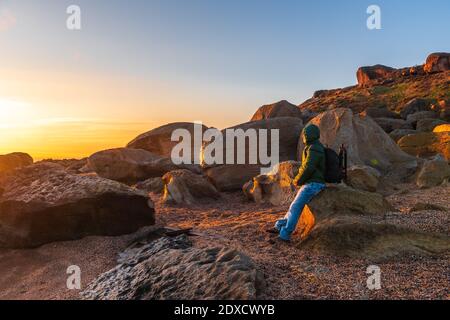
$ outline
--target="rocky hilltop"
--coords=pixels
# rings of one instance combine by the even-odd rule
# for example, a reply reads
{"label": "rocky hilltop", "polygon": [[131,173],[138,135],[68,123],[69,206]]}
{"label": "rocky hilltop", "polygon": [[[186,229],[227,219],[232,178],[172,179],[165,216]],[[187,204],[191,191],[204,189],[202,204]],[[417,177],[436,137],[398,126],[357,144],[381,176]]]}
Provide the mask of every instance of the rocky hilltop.
{"label": "rocky hilltop", "polygon": [[314,93],[313,97],[299,105],[299,109],[318,112],[341,107],[349,108],[356,112],[361,112],[369,109],[386,109],[393,112],[400,113],[410,101],[416,98],[420,98],[433,109],[444,109],[446,118],[448,120],[450,106],[441,106],[450,100],[450,53],[434,53],[429,56],[423,65],[397,69],[381,65],[362,67],[357,70],[357,76],[358,84],[350,87],[328,90],[321,90]]}

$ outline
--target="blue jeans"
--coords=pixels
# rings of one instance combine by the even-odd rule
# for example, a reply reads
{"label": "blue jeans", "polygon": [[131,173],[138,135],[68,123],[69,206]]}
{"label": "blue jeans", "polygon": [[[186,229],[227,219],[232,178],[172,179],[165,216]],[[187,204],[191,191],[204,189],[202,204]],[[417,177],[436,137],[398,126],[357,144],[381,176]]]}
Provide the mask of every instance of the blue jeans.
{"label": "blue jeans", "polygon": [[313,182],[302,186],[298,192],[294,200],[290,206],[289,210],[283,219],[278,220],[275,224],[275,228],[280,231],[280,238],[284,240],[289,241],[292,233],[295,231],[298,221],[303,210],[305,205],[309,203],[313,198],[325,188],[325,184]]}

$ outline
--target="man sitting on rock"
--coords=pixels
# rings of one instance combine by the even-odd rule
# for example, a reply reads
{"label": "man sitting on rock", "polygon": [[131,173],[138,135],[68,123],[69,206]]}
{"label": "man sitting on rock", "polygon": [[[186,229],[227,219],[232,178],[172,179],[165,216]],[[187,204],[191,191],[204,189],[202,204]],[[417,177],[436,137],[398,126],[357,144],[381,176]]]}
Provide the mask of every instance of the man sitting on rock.
{"label": "man sitting on rock", "polygon": [[279,233],[279,239],[286,241],[290,241],[291,235],[295,230],[299,219],[305,205],[311,201],[313,197],[325,188],[325,151],[324,147],[319,140],[320,136],[320,130],[317,126],[310,124],[303,129],[302,138],[305,147],[302,154],[302,164],[296,177],[293,182],[294,185],[300,187],[300,189],[284,218],[277,221],[273,231]]}

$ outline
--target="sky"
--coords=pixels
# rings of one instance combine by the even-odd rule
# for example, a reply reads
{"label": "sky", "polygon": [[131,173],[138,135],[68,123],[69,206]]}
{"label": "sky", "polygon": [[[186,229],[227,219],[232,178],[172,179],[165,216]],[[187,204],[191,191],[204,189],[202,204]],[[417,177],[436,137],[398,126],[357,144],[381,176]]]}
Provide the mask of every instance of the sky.
{"label": "sky", "polygon": [[[166,123],[180,121],[200,121],[209,126],[223,128],[248,121],[259,106],[285,99],[296,105],[311,97],[315,90],[345,87],[356,83],[355,74],[358,66],[380,64],[398,67],[422,64],[430,52],[450,52],[450,1],[362,0],[321,1],[279,0],[67,0],[0,0],[0,154],[17,151],[27,152],[37,159],[83,157],[103,149],[123,146],[137,135]],[[369,30],[366,25],[368,5],[377,4],[381,10],[381,30]],[[81,30],[69,30],[65,24],[69,16],[66,11],[71,4],[81,8]]]}

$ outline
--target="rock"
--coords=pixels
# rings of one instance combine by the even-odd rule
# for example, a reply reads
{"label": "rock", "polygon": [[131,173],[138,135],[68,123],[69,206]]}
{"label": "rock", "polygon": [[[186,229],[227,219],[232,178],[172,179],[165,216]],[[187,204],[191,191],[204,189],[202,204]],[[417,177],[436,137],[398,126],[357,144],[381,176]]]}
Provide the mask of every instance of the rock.
{"label": "rock", "polygon": [[422,119],[436,119],[438,118],[438,114],[436,112],[432,111],[422,111],[417,113],[409,114],[407,117],[407,122],[409,123],[414,127],[416,127],[417,122]]}
{"label": "rock", "polygon": [[426,255],[443,253],[450,251],[450,239],[449,235],[431,234],[422,232],[391,224],[386,223],[384,219],[385,214],[393,210],[389,204],[380,194],[357,190],[342,186],[329,186],[317,196],[307,205],[302,213],[297,230],[300,239],[299,248],[305,250],[340,256],[369,259],[374,261],[383,260],[390,257],[405,254]]}
{"label": "rock", "polygon": [[91,235],[114,236],[133,232],[141,227],[154,224],[154,209],[153,204],[144,191],[140,192],[120,183],[99,177],[95,175],[77,175],[69,173],[61,165],[49,163],[40,163],[17,170],[2,179],[0,183],[4,191],[0,198],[0,247],[19,248],[35,247],[49,242],[79,239]]}
{"label": "rock", "polygon": [[415,99],[410,100],[407,104],[402,107],[400,111],[400,114],[403,119],[407,119],[407,116],[414,113],[424,111],[431,111],[430,106],[427,100],[418,98],[413,98]]}
{"label": "rock", "polygon": [[360,67],[357,71],[357,75],[358,85],[361,86],[367,85],[372,83],[373,80],[376,80],[388,78],[396,69],[382,65],[373,65],[375,66]]}
{"label": "rock", "polygon": [[433,156],[437,154],[442,154],[448,162],[450,159],[450,132],[424,132],[422,133],[415,134],[404,136],[398,141],[398,145],[402,150],[411,155],[422,157],[426,157]]}
{"label": "rock", "polygon": [[422,211],[429,211],[427,210],[434,211],[448,211],[446,207],[441,206],[433,204],[428,203],[418,202],[409,210],[409,213],[413,212]]}
{"label": "rock", "polygon": [[[140,135],[127,144],[126,148],[139,149],[144,149],[157,155],[171,159],[172,150],[180,141],[171,141],[171,137],[173,132],[178,129],[187,130],[192,138],[191,141],[191,156],[192,160],[191,164],[199,164],[200,162],[199,156],[201,145],[201,141],[199,144],[197,149],[194,143],[194,123],[184,122],[178,122],[174,123],[171,123],[154,129]],[[202,124],[201,129],[201,135],[208,128]]]}
{"label": "rock", "polygon": [[450,70],[450,53],[431,53],[427,58],[426,62],[424,66],[424,71],[428,73],[442,72]]}
{"label": "rock", "polygon": [[419,172],[416,181],[417,186],[421,188],[426,188],[440,185],[450,177],[450,167],[446,160],[444,160],[441,156],[437,156],[433,159],[425,162]]}
{"label": "rock", "polygon": [[318,115],[319,113],[313,111],[308,109],[303,109],[302,111],[302,115],[303,123],[306,124],[312,119]]}
{"label": "rock", "polygon": [[416,130],[420,132],[432,132],[436,126],[438,126],[443,124],[447,124],[448,123],[444,121],[439,119],[422,119],[417,121]]}
{"label": "rock", "polygon": [[94,300],[233,300],[252,300],[258,298],[265,286],[263,275],[258,271],[250,258],[235,250],[221,247],[206,248],[202,249],[194,247],[184,234],[175,238],[161,238],[146,245],[136,250],[128,250],[127,258],[111,270],[101,275],[89,285],[81,294],[83,299]]}
{"label": "rock", "polygon": [[8,172],[13,170],[17,168],[20,168],[33,164],[33,158],[29,155],[25,153],[17,152],[13,153],[12,153],[4,155],[0,155],[0,173]]}
{"label": "rock", "polygon": [[172,171],[164,175],[162,179],[164,183],[164,189],[163,202],[167,203],[167,202],[171,203],[192,205],[197,203],[201,199],[210,199],[217,200],[220,196],[215,187],[207,180],[203,176],[195,174],[187,170],[175,170],[177,171]]}
{"label": "rock", "polygon": [[413,129],[412,125],[404,120],[402,119],[382,118],[374,118],[373,120],[387,133],[389,133],[397,129]]}
{"label": "rock", "polygon": [[158,194],[163,192],[164,188],[164,183],[161,177],[157,177],[153,178],[150,178],[146,180],[138,182],[134,187],[137,189],[146,191],[147,192],[157,193]]}
{"label": "rock", "polygon": [[99,176],[113,180],[129,183],[133,183],[150,178],[163,176],[165,173],[182,168],[191,168],[195,171],[195,166],[183,165],[176,165],[169,159],[152,153],[142,149],[118,148],[114,149],[106,150],[95,153],[88,158],[88,164]]}
{"label": "rock", "polygon": [[[405,166],[415,166],[416,162],[414,158],[404,153],[387,134],[370,117],[359,115],[354,115],[350,109],[344,108],[339,108],[322,113],[310,122],[320,127],[321,133],[321,142],[334,150],[338,151],[341,145],[345,143],[348,153],[348,166],[357,165],[366,165],[377,168],[381,171],[388,170],[393,164],[401,164]],[[303,143],[299,138],[299,156],[303,149]]]}
{"label": "rock", "polygon": [[399,119],[400,115],[394,112],[389,110],[385,107],[368,107],[362,113],[363,116],[369,116],[373,118],[386,118]]}
{"label": "rock", "polygon": [[450,130],[450,124],[443,124],[436,126],[433,130],[433,132],[439,133],[440,132],[449,132]]}
{"label": "rock", "polygon": [[366,191],[375,192],[377,189],[381,175],[377,170],[371,167],[367,166],[363,166],[359,165],[360,166],[354,166],[350,167],[347,171],[347,184],[353,188],[362,190]]}
{"label": "rock", "polygon": [[296,195],[296,189],[293,184],[293,180],[298,173],[299,168],[301,164],[300,162],[292,161],[287,161],[279,164],[273,169],[273,172],[266,175],[259,175],[254,178],[243,186],[243,191],[248,199],[257,203],[268,203],[277,206],[290,203]]}
{"label": "rock", "polygon": [[[234,127],[222,130],[223,142],[223,152],[224,158],[227,153],[226,130],[236,130],[240,129],[247,133],[249,129],[256,130],[257,135],[262,130],[267,130],[268,134],[267,143],[267,150],[270,155],[271,146],[271,129],[279,129],[279,162],[291,160],[295,160],[297,156],[297,143],[303,128],[302,122],[298,118],[286,117],[284,118],[274,118],[265,120],[248,122]],[[261,173],[261,168],[267,168],[276,163],[270,165],[262,164],[259,156],[255,164],[249,161],[249,145],[248,140],[245,143],[245,150],[237,149],[238,143],[234,142],[234,163],[237,163],[237,153],[245,154],[245,163],[241,164],[210,164],[202,163],[202,166],[208,178],[216,187],[219,191],[240,190],[245,183]],[[202,151],[203,153],[208,144],[204,144]],[[261,151],[259,142],[257,153]]]}
{"label": "rock", "polygon": [[389,136],[396,142],[404,136],[411,134],[414,134],[419,133],[415,130],[409,129],[396,129],[389,133]]}
{"label": "rock", "polygon": [[81,173],[88,173],[93,172],[92,170],[88,169],[87,162],[87,158],[83,158],[81,159],[61,159],[63,160],[55,159],[46,159],[35,163],[45,162],[49,163],[47,162],[58,164],[64,167],[65,167],[68,172],[76,174]]}
{"label": "rock", "polygon": [[256,112],[251,119],[251,121],[256,121],[273,118],[282,117],[292,117],[302,119],[302,113],[300,109],[296,105],[292,104],[285,100],[283,100],[273,104],[265,105],[259,108]]}

